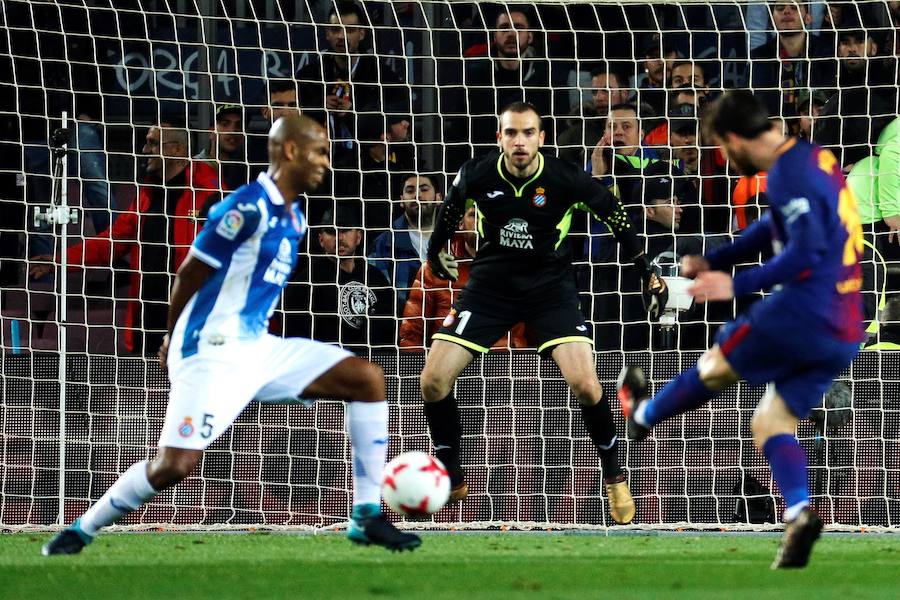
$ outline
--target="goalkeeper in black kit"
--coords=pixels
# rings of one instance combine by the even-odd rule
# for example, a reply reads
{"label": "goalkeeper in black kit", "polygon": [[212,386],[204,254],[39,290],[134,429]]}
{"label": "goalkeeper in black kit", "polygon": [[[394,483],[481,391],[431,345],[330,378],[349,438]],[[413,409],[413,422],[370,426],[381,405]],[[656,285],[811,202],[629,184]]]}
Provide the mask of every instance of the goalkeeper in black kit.
{"label": "goalkeeper in black kit", "polygon": [[544,139],[540,116],[533,106],[517,101],[501,112],[498,139],[501,152],[468,161],[460,170],[441,207],[428,249],[428,265],[437,276],[455,281],[458,271],[454,257],[444,250],[469,204],[475,203],[480,244],[466,285],[435,338],[420,379],[425,411],[437,457],[447,466],[451,479],[451,500],[463,500],[469,492],[460,463],[460,415],[452,391],[455,380],[477,353],[484,353],[515,324],[523,321],[540,354],[552,356],[579,404],[584,424],[599,454],[612,519],[619,524],[630,523],[636,509],[617,456],[617,436],[609,405],[603,394],[595,368],[592,337],[579,306],[570,246],[566,239],[574,210],[580,209],[605,222],[642,276],[645,305],[653,318],[664,308],[667,297],[666,285],[653,271],[621,202],[603,186],[571,163],[539,153]]}

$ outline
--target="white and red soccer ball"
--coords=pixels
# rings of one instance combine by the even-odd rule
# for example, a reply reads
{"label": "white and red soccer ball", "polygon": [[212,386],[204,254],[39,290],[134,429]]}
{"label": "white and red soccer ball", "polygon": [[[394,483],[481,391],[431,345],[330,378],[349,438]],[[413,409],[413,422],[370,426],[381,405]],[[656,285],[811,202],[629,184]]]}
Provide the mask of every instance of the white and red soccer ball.
{"label": "white and red soccer ball", "polygon": [[450,483],[446,468],[439,460],[423,452],[411,451],[402,453],[386,464],[382,480],[382,496],[387,505],[399,514],[410,517],[422,517],[430,515],[441,509],[449,499]]}

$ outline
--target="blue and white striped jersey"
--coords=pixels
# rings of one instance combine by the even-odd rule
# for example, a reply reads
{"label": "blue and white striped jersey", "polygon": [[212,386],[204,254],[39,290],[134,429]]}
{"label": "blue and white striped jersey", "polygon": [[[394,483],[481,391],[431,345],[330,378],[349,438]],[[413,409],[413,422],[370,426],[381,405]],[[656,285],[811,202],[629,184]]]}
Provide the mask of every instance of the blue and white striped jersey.
{"label": "blue and white striped jersey", "polygon": [[190,255],[217,269],[186,305],[173,331],[172,348],[185,358],[197,353],[200,339],[215,344],[231,339],[256,338],[266,333],[269,319],[296,263],[299,242],[306,233],[307,223],[297,204],[287,212],[284,199],[271,178],[262,172],[255,181],[236,190],[210,210],[209,219],[190,247]]}

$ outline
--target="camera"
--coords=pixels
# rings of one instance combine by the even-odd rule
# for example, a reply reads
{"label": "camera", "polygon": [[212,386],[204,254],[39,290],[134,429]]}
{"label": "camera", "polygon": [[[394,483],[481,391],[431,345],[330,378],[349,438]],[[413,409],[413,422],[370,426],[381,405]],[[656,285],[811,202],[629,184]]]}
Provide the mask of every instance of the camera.
{"label": "camera", "polygon": [[69,140],[69,130],[66,128],[55,128],[50,137],[50,147],[59,149],[65,147]]}

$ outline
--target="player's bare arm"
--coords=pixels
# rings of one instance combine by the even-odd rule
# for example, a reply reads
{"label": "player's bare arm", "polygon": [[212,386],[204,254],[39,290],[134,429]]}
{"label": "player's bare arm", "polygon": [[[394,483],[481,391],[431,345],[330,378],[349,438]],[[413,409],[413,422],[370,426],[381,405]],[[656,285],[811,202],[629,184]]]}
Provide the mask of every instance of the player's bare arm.
{"label": "player's bare arm", "polygon": [[170,299],[167,326],[167,333],[158,352],[158,357],[163,371],[167,370],[167,360],[169,340],[176,323],[186,305],[189,301],[203,285],[215,269],[193,256],[189,255],[181,266],[176,276]]}

